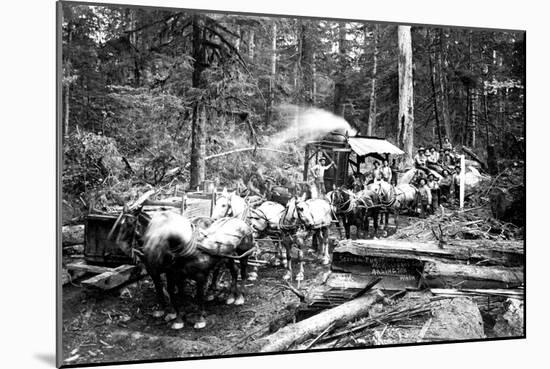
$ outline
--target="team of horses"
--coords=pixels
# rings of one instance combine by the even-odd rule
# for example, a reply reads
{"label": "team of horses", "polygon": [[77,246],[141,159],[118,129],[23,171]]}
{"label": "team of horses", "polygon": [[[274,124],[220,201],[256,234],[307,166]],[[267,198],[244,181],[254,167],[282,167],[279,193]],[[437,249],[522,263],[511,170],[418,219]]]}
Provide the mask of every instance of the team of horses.
{"label": "team of horses", "polygon": [[[257,251],[257,239],[270,238],[277,241],[279,257],[286,268],[283,279],[304,280],[304,253],[311,237],[311,248],[316,251],[321,265],[329,264],[329,228],[333,222],[343,222],[346,238],[350,238],[350,226],[355,225],[358,231],[369,231],[369,219],[373,220],[374,236],[378,235],[378,218],[380,214],[387,215],[411,207],[416,197],[416,188],[407,184],[401,184],[395,187],[385,182],[376,182],[358,191],[344,188],[337,188],[325,195],[319,196],[315,188],[310,193],[311,199],[305,193],[301,196],[292,196],[281,203],[272,201],[251,201],[225,189],[217,199],[210,218],[202,217],[191,219],[182,214],[171,211],[158,212],[150,216],[138,209],[131,211],[123,211],[113,226],[111,236],[116,232],[116,241],[121,248],[142,262],[153,281],[159,306],[153,313],[154,317],[170,321],[172,329],[180,329],[184,327],[185,318],[177,302],[177,291],[181,296],[186,279],[193,279],[196,283],[196,299],[200,315],[193,325],[197,330],[206,326],[204,306],[206,300],[211,300],[218,288],[218,278],[222,269],[227,268],[231,275],[231,286],[226,304],[244,305],[244,284],[247,279],[256,279],[254,273],[247,274],[248,258]],[[297,249],[297,272],[294,276],[292,255],[292,248]],[[167,304],[162,277],[164,273],[169,301]],[[240,268],[241,286],[238,282]],[[209,276],[212,282],[208,289]]]}

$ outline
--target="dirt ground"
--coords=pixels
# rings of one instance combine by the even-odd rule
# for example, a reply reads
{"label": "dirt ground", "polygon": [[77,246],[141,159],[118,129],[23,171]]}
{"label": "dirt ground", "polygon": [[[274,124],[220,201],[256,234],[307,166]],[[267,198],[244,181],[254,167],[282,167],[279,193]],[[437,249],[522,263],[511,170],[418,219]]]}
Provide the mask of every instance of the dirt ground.
{"label": "dirt ground", "polygon": [[[207,326],[201,330],[194,330],[193,323],[196,318],[196,306],[188,301],[183,304],[186,313],[187,324],[182,330],[172,330],[164,320],[153,318],[152,314],[156,301],[153,285],[149,277],[111,292],[89,290],[71,282],[63,287],[63,318],[62,339],[64,364],[104,363],[126,361],[234,354],[247,352],[247,343],[261,335],[277,315],[282,313],[289,304],[298,300],[294,294],[282,285],[282,277],[285,270],[281,267],[264,266],[259,269],[259,277],[257,281],[246,283],[246,303],[241,306],[225,305],[223,298],[206,304],[207,316]],[[310,256],[310,261],[305,264],[306,278],[301,287],[305,290],[321,275],[329,271],[329,267],[312,261]],[[340,238],[336,228],[331,228],[330,237],[336,240]],[[408,223],[411,219],[403,217],[399,220],[400,225]],[[391,235],[395,230],[391,227],[388,230]],[[354,227],[351,238],[355,238]],[[190,284],[188,294],[193,290]]]}

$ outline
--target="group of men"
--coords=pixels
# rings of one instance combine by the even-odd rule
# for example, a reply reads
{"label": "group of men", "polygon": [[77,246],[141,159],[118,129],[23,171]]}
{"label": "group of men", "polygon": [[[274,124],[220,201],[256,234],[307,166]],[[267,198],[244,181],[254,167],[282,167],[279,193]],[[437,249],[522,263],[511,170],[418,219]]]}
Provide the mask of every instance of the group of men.
{"label": "group of men", "polygon": [[[452,200],[452,194],[457,199],[459,195],[460,183],[459,177],[460,173],[459,157],[454,153],[450,140],[446,137],[440,151],[431,146],[427,149],[420,147],[414,158],[414,164],[417,169],[417,174],[411,184],[418,188],[418,211],[422,217],[434,212],[440,203]],[[347,186],[358,192],[371,182],[384,181],[396,186],[397,182],[397,167],[395,158],[390,166],[388,160],[384,159],[381,166],[379,161],[374,161],[372,170],[365,173],[357,173],[349,179]],[[270,182],[263,172],[261,167],[255,167],[245,184],[241,182],[237,187],[241,189],[249,195],[255,195],[261,198],[269,197],[270,187],[274,184]],[[317,163],[310,168],[309,174],[320,195],[326,193],[324,181],[325,171],[336,165],[331,159],[328,165],[326,157],[321,157]],[[441,173],[441,178],[433,174],[430,169]],[[287,178],[285,182],[295,182]]]}
{"label": "group of men", "polygon": [[[419,192],[418,211],[422,217],[435,212],[440,203],[450,201],[454,194],[454,198],[458,199],[460,190],[460,174],[461,170],[459,157],[454,153],[452,145],[446,137],[439,153],[434,147],[430,147],[426,150],[424,147],[420,147],[414,158],[414,163],[417,170],[417,175],[412,184],[416,186]],[[441,173],[441,178],[434,175],[430,169]]]}

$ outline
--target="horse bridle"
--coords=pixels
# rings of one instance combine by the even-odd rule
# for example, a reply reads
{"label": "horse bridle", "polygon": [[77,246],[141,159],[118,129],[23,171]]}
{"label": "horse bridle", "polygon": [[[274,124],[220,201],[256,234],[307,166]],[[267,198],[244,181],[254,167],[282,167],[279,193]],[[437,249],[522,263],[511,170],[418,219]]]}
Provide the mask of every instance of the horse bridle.
{"label": "horse bridle", "polygon": [[227,207],[225,213],[221,218],[231,216],[233,211],[231,203],[231,197],[229,196],[223,195],[221,196],[227,200]]}
{"label": "horse bridle", "polygon": [[[143,252],[133,246],[136,241],[136,236],[138,236],[137,229],[140,217],[146,218],[146,220],[150,220],[150,216],[146,213],[142,212],[141,209],[138,209],[137,215],[127,213],[123,210],[120,215],[119,215],[107,237],[111,240],[116,228],[122,223],[123,219],[125,220],[129,218],[134,220],[133,223],[131,231],[130,229],[131,237],[129,243],[130,247],[129,248],[130,255],[134,262],[139,261],[139,256],[143,256]],[[121,240],[121,230],[119,226],[119,231],[115,239],[115,243],[119,244]]]}

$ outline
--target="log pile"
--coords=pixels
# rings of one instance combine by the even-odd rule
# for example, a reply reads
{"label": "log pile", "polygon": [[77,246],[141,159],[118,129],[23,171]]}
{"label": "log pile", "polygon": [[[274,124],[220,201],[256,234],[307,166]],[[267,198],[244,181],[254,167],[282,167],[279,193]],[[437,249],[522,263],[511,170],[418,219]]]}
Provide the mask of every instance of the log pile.
{"label": "log pile", "polygon": [[[459,240],[416,242],[390,239],[378,240],[342,240],[334,250],[330,274],[323,284],[312,289],[308,296],[309,301],[308,309],[327,309],[349,301],[355,294],[374,280],[378,280],[376,287],[393,296],[408,295],[413,291],[422,291],[441,299],[466,299],[476,304],[485,317],[489,315],[495,316],[500,313],[506,300],[510,298],[523,298],[524,272],[524,252],[523,241]],[[401,313],[425,313],[426,303],[389,313],[387,325],[391,322],[394,312],[399,319]],[[338,338],[329,332],[325,334],[325,338],[316,342],[314,347],[339,347],[350,344],[349,340],[322,346],[328,337]],[[366,329],[375,323],[371,322],[357,329]],[[354,328],[350,328],[346,334],[354,332]]]}
{"label": "log pile", "polygon": [[444,242],[414,242],[399,240],[383,239],[379,240],[342,240],[333,252],[332,270],[339,273],[347,273],[347,278],[340,277],[340,280],[349,280],[348,287],[359,288],[370,278],[379,277],[383,278],[379,286],[388,285],[386,289],[393,290],[418,287],[449,288],[518,288],[524,283],[523,267],[525,258],[522,241],[455,240]]}
{"label": "log pile", "polygon": [[475,303],[468,299],[462,298],[451,299],[437,296],[433,298],[425,294],[417,298],[403,299],[399,302],[386,298],[383,306],[379,304],[372,307],[368,314],[346,324],[340,322],[330,325],[317,335],[291,347],[291,350],[302,350],[353,347],[362,347],[374,345],[417,342],[484,338],[481,315]]}

